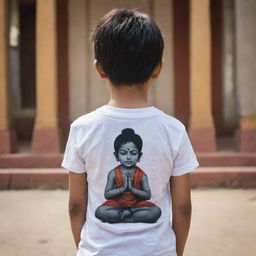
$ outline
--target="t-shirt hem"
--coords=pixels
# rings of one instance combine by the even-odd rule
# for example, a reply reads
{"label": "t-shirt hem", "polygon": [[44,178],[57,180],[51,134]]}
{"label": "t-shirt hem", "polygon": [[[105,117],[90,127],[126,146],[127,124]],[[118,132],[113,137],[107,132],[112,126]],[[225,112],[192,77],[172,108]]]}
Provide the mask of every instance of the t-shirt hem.
{"label": "t-shirt hem", "polygon": [[71,164],[67,162],[62,162],[61,167],[62,167],[72,172],[79,173],[85,173],[86,171],[85,169],[81,170],[81,168],[72,164]]}
{"label": "t-shirt hem", "polygon": [[199,167],[199,165],[198,161],[193,161],[195,162],[192,162],[182,167],[177,168],[173,170],[172,175],[173,176],[180,176],[184,174],[188,173]]}

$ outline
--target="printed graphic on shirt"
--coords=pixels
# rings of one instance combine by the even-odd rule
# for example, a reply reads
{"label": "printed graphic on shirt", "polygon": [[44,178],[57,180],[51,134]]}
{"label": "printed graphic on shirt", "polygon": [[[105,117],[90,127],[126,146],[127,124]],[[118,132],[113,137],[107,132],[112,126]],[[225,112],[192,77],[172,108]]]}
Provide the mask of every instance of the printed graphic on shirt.
{"label": "printed graphic on shirt", "polygon": [[141,150],[143,142],[140,136],[133,131],[130,127],[122,130],[121,134],[117,136],[114,142],[114,156],[120,164],[111,170],[109,171],[104,195],[107,200],[95,210],[95,216],[103,222],[114,223],[134,223],[138,222],[151,223],[155,223],[161,215],[161,209],[153,203],[148,201],[151,197],[151,190],[148,183],[148,179],[146,173],[135,164],[139,162],[143,154]]}

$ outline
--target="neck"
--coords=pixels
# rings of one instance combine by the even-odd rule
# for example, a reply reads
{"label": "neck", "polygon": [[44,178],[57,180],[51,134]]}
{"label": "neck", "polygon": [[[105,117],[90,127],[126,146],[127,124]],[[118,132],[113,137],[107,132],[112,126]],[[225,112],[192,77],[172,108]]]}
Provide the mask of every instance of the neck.
{"label": "neck", "polygon": [[108,90],[110,93],[110,99],[107,105],[115,107],[126,108],[142,108],[151,106],[148,102],[148,91],[150,87],[151,83],[149,82],[142,85],[133,85],[131,86],[123,85],[118,88],[113,85],[109,82],[107,82],[107,86]]}
{"label": "neck", "polygon": [[121,165],[121,171],[127,173],[125,172],[133,173],[137,167],[136,166],[130,167],[125,167]]}

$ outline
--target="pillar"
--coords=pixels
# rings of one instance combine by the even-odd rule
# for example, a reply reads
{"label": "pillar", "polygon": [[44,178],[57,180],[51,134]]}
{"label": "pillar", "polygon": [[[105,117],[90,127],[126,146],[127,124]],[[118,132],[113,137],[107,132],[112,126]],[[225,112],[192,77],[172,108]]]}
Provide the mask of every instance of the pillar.
{"label": "pillar", "polygon": [[[150,89],[149,92],[149,102],[152,103],[169,115],[174,115],[174,76],[173,61],[165,61],[162,69],[161,74]],[[165,37],[165,49],[163,53],[163,60],[172,60],[173,58],[173,23],[173,8],[172,1],[160,0],[155,1],[149,1],[149,5],[151,13],[162,32]],[[150,98],[150,93],[151,95],[151,101]]]}
{"label": "pillar", "polygon": [[68,46],[68,4],[69,0],[57,0],[57,47],[57,65],[58,69],[57,73],[58,81],[58,92],[62,92],[58,94],[58,109],[59,129],[60,127],[62,137],[60,139],[61,143],[67,141],[70,126],[69,111],[69,69]]}
{"label": "pillar", "polygon": [[61,149],[60,146],[60,132],[58,122],[57,79],[57,27],[56,23],[57,17],[56,0],[37,0],[36,5],[36,105],[36,117],[32,141],[32,151],[36,153],[59,153]]}
{"label": "pillar", "polygon": [[[91,58],[89,51],[90,48],[89,43],[88,35],[89,33],[88,29],[90,25],[89,15],[86,13],[89,12],[89,1],[80,0],[74,1],[68,1],[68,13],[69,17],[68,22],[68,45],[69,63],[69,67],[70,109],[70,119],[74,120],[78,117],[89,111],[90,108],[89,104],[90,96],[90,86],[91,82],[89,78],[90,76],[90,65],[89,61]],[[99,10],[98,6],[94,10]],[[90,1],[91,5],[94,1]],[[103,86],[99,87],[102,89]]]}
{"label": "pillar", "polygon": [[223,112],[222,117],[223,119],[225,132],[233,131],[236,125],[237,121],[237,98],[235,94],[235,85],[234,76],[235,78],[234,65],[235,58],[234,49],[235,46],[234,41],[235,37],[234,14],[234,1],[222,1],[223,15],[223,21],[222,38],[223,36],[222,47],[223,54],[222,63],[222,70],[223,74],[222,81],[223,85],[222,90]]}
{"label": "pillar", "polygon": [[13,130],[11,130],[10,115],[10,105],[9,101],[10,97],[9,92],[9,78],[8,80],[9,75],[8,68],[9,64],[8,59],[9,58],[8,53],[9,53],[8,46],[8,38],[9,24],[8,19],[9,9],[8,2],[10,1],[4,0],[0,0],[0,154],[7,153],[16,152],[16,143],[15,134]]}
{"label": "pillar", "polygon": [[175,115],[187,128],[190,114],[189,81],[189,11],[189,0],[173,0],[173,29],[174,39],[173,43],[174,67],[175,99]]}
{"label": "pillar", "polygon": [[210,17],[210,11],[209,0],[191,0],[190,5],[190,119],[189,132],[192,143],[196,151],[201,152],[210,152],[216,150],[215,131],[213,121],[211,106],[211,58]]}
{"label": "pillar", "polygon": [[256,102],[255,98],[256,94],[256,68],[255,64],[256,56],[256,15],[255,17],[256,4],[255,0],[249,0],[245,1],[239,0],[235,0],[235,22],[236,30],[235,37],[236,47],[235,52],[236,58],[235,63],[238,104],[238,109],[240,121],[238,130],[236,132],[236,146],[238,151],[245,152],[256,152]]}

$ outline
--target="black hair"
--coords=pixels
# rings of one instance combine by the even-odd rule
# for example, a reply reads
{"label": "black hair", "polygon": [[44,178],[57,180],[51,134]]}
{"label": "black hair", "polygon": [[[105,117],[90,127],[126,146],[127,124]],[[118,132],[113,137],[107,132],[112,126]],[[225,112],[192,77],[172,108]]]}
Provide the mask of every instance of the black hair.
{"label": "black hair", "polygon": [[91,40],[94,45],[94,56],[108,79],[116,86],[123,84],[129,85],[136,84],[142,84],[148,81],[153,72],[154,68],[161,62],[163,53],[164,43],[160,29],[152,18],[145,13],[139,12],[134,9],[114,9],[106,14],[99,22],[92,35]]}
{"label": "black hair", "polygon": [[134,130],[130,128],[125,128],[127,129],[123,129],[121,134],[117,136],[114,142],[114,148],[116,153],[118,153],[119,150],[122,145],[127,143],[128,142],[133,142],[137,148],[139,152],[140,153],[141,153],[142,147],[143,142],[142,141],[141,137],[137,134],[135,134]]}

